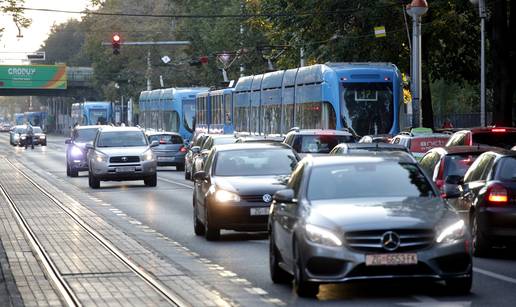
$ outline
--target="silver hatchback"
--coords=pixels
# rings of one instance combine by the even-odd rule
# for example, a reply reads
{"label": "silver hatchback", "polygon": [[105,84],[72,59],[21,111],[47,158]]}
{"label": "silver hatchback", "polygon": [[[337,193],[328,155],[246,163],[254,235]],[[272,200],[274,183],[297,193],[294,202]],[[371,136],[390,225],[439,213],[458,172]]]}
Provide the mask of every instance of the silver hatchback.
{"label": "silver hatchback", "polygon": [[156,157],[151,148],[159,145],[158,141],[150,143],[141,129],[133,127],[104,127],[99,129],[93,143],[85,145],[88,150],[87,156],[89,172],[89,186],[95,189],[100,187],[100,181],[114,181],[137,180],[144,180],[146,186],[157,186],[157,180],[156,172],[157,164]]}

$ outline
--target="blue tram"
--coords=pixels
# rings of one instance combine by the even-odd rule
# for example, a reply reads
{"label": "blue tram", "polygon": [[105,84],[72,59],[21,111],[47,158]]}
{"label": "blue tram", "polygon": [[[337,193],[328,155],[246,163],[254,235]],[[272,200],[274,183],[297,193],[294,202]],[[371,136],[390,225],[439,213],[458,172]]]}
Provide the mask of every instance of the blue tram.
{"label": "blue tram", "polygon": [[71,116],[74,122],[75,123],[81,125],[94,125],[101,124],[105,125],[113,122],[114,119],[113,116],[114,115],[112,103],[103,101],[86,101],[88,102],[78,103],[72,104],[71,112]]}

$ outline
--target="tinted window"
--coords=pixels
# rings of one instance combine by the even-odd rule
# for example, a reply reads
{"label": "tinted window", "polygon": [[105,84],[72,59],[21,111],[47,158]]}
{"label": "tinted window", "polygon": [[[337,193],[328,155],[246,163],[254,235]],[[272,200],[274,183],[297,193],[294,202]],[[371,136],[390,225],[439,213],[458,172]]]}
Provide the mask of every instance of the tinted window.
{"label": "tinted window", "polygon": [[76,129],[74,132],[74,138],[76,142],[89,142],[94,140],[96,134],[98,129],[96,128],[91,128],[87,129]]}
{"label": "tinted window", "polygon": [[149,136],[149,142],[157,141],[161,144],[183,144],[183,140],[180,136],[167,134],[164,134],[160,135],[153,135]]}
{"label": "tinted window", "polygon": [[350,164],[316,167],[312,170],[308,187],[308,199],[314,200],[352,198],[371,197],[425,197],[434,196],[431,186],[416,165],[381,161],[383,162],[354,163]]}
{"label": "tinted window", "polygon": [[339,135],[298,135],[298,137],[294,143],[293,147],[297,152],[304,153],[329,153],[334,147],[340,143],[354,142],[353,136]]}
{"label": "tinted window", "polygon": [[97,147],[126,147],[143,146],[147,146],[147,142],[144,133],[140,131],[115,131],[111,132],[105,132],[101,133],[97,141]]}
{"label": "tinted window", "polygon": [[453,175],[464,176],[467,171],[479,155],[464,154],[462,155],[447,155],[445,158],[444,179],[447,176]]}
{"label": "tinted window", "polygon": [[480,178],[486,166],[488,161],[490,160],[488,155],[487,154],[483,154],[477,159],[475,161],[468,170],[465,175],[464,181],[466,182],[470,182],[480,180]]}
{"label": "tinted window", "polygon": [[236,139],[233,137],[215,137],[217,138],[213,138],[213,145],[218,145],[231,144],[235,143]]}
{"label": "tinted window", "polygon": [[496,177],[500,180],[507,181],[512,180],[516,180],[516,157],[505,157],[499,160],[499,171]]}
{"label": "tinted window", "polygon": [[297,164],[297,160],[292,150],[282,149],[246,149],[244,150],[239,150],[223,151],[218,153],[215,164],[215,175],[220,176],[255,176],[278,175],[289,175]]}
{"label": "tinted window", "polygon": [[440,158],[439,154],[435,152],[430,152],[432,153],[428,153],[420,160],[420,165],[427,174],[431,177],[433,177],[434,170],[436,165]]}
{"label": "tinted window", "polygon": [[510,149],[512,147],[516,144],[516,132],[483,132],[481,133],[477,133],[473,134],[473,143],[474,145],[478,144],[482,144]]}

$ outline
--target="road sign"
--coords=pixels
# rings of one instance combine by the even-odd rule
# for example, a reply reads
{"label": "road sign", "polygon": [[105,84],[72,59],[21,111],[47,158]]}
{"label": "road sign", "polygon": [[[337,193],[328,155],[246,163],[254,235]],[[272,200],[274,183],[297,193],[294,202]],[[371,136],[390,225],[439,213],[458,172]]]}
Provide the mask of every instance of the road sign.
{"label": "road sign", "polygon": [[386,31],[384,26],[377,26],[379,27],[374,27],[375,37],[378,38],[382,37],[386,37]]}
{"label": "road sign", "polygon": [[46,58],[46,53],[44,52],[37,52],[33,53],[27,54],[27,59],[33,61],[44,61]]}
{"label": "road sign", "polygon": [[0,89],[67,89],[67,80],[66,65],[0,65]]}

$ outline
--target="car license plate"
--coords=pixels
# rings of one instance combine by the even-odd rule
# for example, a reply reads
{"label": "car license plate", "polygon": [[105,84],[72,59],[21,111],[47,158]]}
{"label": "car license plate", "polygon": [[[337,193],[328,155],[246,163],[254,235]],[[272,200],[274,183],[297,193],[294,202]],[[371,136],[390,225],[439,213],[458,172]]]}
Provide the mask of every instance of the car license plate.
{"label": "car license plate", "polygon": [[269,213],[269,208],[267,207],[263,207],[261,208],[251,208],[250,211],[250,215],[253,216],[268,215]]}
{"label": "car license plate", "polygon": [[118,167],[114,170],[118,173],[118,172],[122,173],[127,172],[135,172],[135,168],[133,167]]}
{"label": "car license plate", "polygon": [[408,265],[417,264],[417,253],[397,253],[395,254],[382,254],[366,255],[366,266],[387,266]]}
{"label": "car license plate", "polygon": [[174,159],[174,157],[162,157],[158,156],[157,159],[160,161],[173,161]]}

